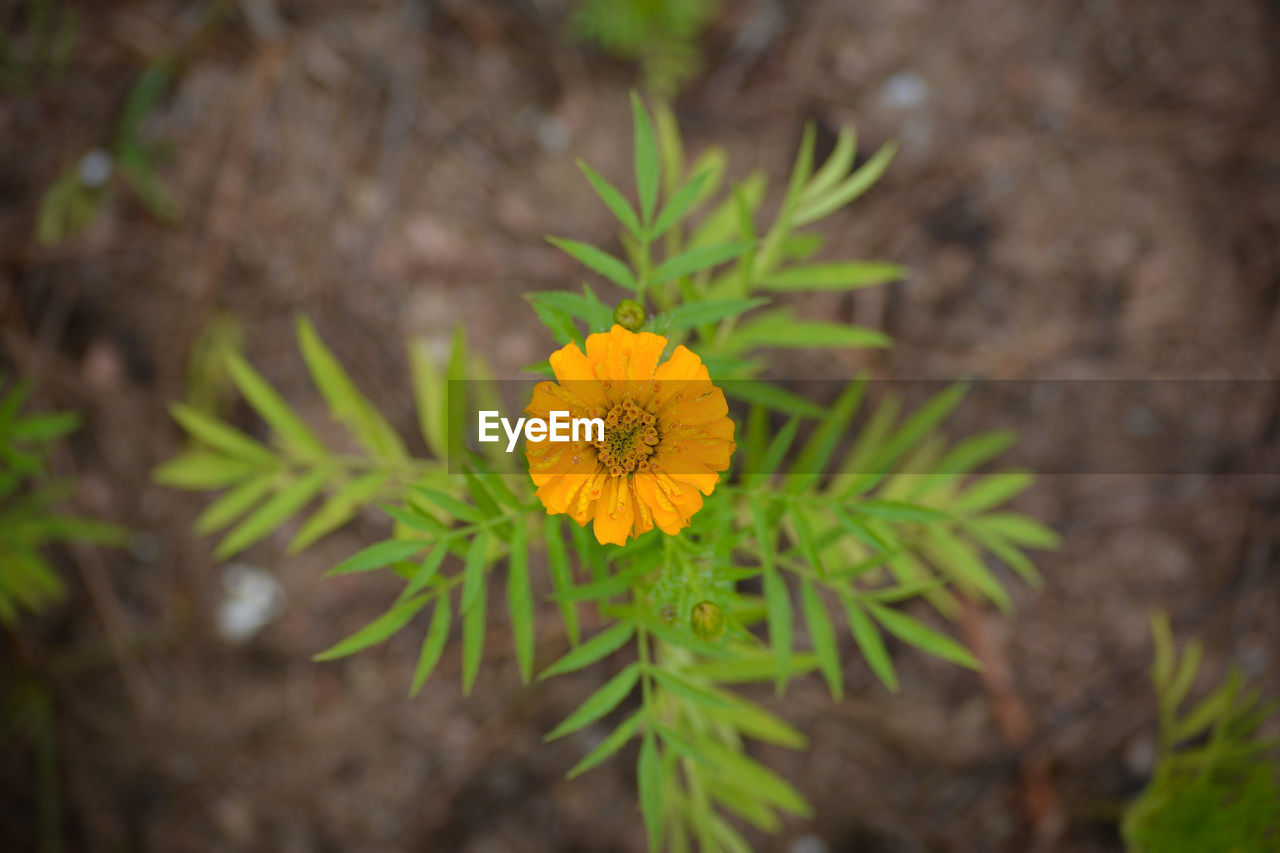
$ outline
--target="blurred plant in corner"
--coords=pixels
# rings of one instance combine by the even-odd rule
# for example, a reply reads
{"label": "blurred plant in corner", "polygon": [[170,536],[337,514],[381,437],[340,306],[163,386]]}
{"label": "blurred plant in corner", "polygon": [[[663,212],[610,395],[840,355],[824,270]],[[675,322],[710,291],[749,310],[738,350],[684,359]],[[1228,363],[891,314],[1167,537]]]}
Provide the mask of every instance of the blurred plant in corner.
{"label": "blurred plant in corner", "polygon": [[1189,641],[1178,656],[1167,616],[1158,612],[1151,617],[1154,654],[1152,676],[1158,698],[1159,744],[1156,769],[1146,790],[1125,812],[1122,829],[1126,844],[1133,853],[1272,853],[1280,848],[1280,765],[1276,760],[1280,737],[1262,738],[1257,731],[1272,716],[1280,703],[1261,701],[1257,690],[1247,689],[1242,674],[1233,668],[1226,680],[1185,713],[1179,710],[1195,682],[1204,650],[1197,640]]}
{"label": "blurred plant in corner", "polygon": [[[0,627],[13,629],[23,611],[36,614],[57,602],[64,595],[64,584],[48,558],[47,547],[59,543],[124,544],[128,533],[112,525],[59,512],[57,505],[71,491],[69,483],[57,481],[50,473],[46,461],[51,446],[78,427],[78,417],[71,413],[25,415],[22,411],[30,390],[22,381],[10,385],[0,374]],[[0,748],[8,752],[25,738],[31,741],[35,761],[33,789],[36,799],[40,850],[60,850],[60,803],[57,778],[55,710],[52,697],[39,676],[12,666],[0,670]]]}
{"label": "blurred plant in corner", "polygon": [[69,484],[55,480],[48,471],[46,456],[51,445],[78,427],[78,417],[72,413],[25,415],[20,412],[29,392],[25,383],[14,383],[6,392],[4,377],[0,375],[0,624],[13,625],[23,609],[37,613],[63,596],[64,585],[43,552],[45,546],[62,542],[75,542],[114,545],[123,544],[127,535],[115,526],[62,513],[56,506],[70,491]]}
{"label": "blurred plant in corner", "polygon": [[577,38],[594,43],[605,53],[620,59],[639,62],[643,85],[655,94],[670,97],[702,69],[702,56],[699,40],[704,30],[720,7],[720,0],[582,0],[570,18],[570,27]]}
{"label": "blurred plant in corner", "polygon": [[6,28],[0,35],[0,92],[13,97],[31,93],[40,82],[56,82],[61,78],[69,63],[77,35],[78,22],[74,13],[57,0],[29,0],[12,15],[19,15],[26,25],[20,30],[9,21],[2,21]]}
{"label": "blurred plant in corner", "polygon": [[156,167],[163,158],[164,146],[144,139],[142,125],[172,81],[168,63],[159,63],[145,70],[131,90],[120,116],[109,148],[93,148],[63,171],[48,188],[42,198],[36,224],[37,241],[44,245],[56,245],[87,226],[111,196],[113,191],[112,176],[117,173],[124,184],[152,215],[164,222],[173,222],[178,215],[176,202],[157,174]]}
{"label": "blurred plant in corner", "polygon": [[[231,4],[225,1],[208,3],[192,32],[173,50],[153,59],[140,71],[125,99],[110,131],[102,134],[106,138],[65,167],[42,194],[34,233],[39,244],[52,247],[88,226],[116,192],[118,182],[157,220],[169,224],[180,218],[177,202],[156,171],[167,155],[167,145],[147,138],[143,127],[199,44],[216,30],[230,12]],[[0,90],[16,95],[29,95],[38,83],[57,82],[72,61],[76,38],[76,17],[58,0],[28,0],[24,13],[17,17],[23,24],[0,37]]]}

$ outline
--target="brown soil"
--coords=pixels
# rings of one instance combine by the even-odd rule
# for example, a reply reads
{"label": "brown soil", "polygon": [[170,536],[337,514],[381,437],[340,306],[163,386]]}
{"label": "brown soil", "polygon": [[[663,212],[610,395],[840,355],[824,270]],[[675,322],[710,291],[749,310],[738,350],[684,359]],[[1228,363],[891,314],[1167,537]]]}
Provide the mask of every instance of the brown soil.
{"label": "brown soil", "polygon": [[[580,156],[620,182],[628,175],[630,71],[566,40],[563,2],[248,0],[231,6],[278,12],[274,25],[249,26],[239,13],[196,38],[202,2],[74,4],[81,32],[66,78],[0,98],[0,358],[37,381],[41,406],[81,409],[87,422],[60,464],[82,481],[78,508],[139,531],[129,553],[66,552],[69,601],[4,642],[6,658],[50,684],[55,699],[62,837],[68,850],[643,850],[631,753],[574,783],[562,778],[599,732],[543,745],[544,734],[604,677],[596,670],[523,689],[501,624],[472,697],[461,697],[456,648],[418,699],[404,698],[420,636],[408,630],[376,650],[336,664],[312,664],[310,655],[376,615],[394,593],[387,578],[319,579],[325,569],[385,530],[373,515],[291,559],[278,535],[245,555],[277,576],[288,597],[284,615],[246,647],[228,646],[212,628],[221,582],[207,542],[189,532],[204,499],[151,485],[147,472],[181,446],[165,406],[182,395],[189,342],[222,310],[241,321],[250,358],[318,425],[326,419],[293,343],[294,315],[303,311],[405,436],[415,431],[403,343],[423,335],[441,350],[459,321],[503,376],[545,356],[551,342],[518,295],[575,283],[582,271],[541,240],[549,232],[608,244],[611,230],[573,161]],[[782,376],[836,378],[868,365],[880,376],[1017,378],[1254,377],[1280,376],[1280,12],[1269,2],[779,2],[729,2],[706,40],[707,68],[676,104],[691,151],[722,141],[737,176],[762,166],[781,184],[806,119],[818,121],[824,147],[841,123],[856,122],[866,152],[893,138],[903,146],[884,183],[828,223],[829,257],[879,257],[907,263],[911,279],[884,289],[802,300],[799,311],[882,327],[897,340],[888,353],[803,354],[782,362]],[[1272,695],[1280,692],[1280,477],[1256,475],[1276,446],[1280,409],[1274,394],[1254,401],[1234,458],[1178,476],[1045,476],[1018,506],[1062,532],[1064,548],[1041,559],[1043,589],[1014,584],[1017,611],[1007,619],[971,612],[963,629],[1010,677],[999,682],[901,651],[902,691],[890,696],[849,653],[850,697],[833,705],[818,680],[799,681],[784,699],[754,694],[812,736],[809,752],[757,751],[813,800],[818,816],[752,842],[771,850],[938,850],[1119,850],[1116,817],[1148,773],[1155,735],[1146,618],[1154,606],[1170,610],[1179,636],[1203,635],[1208,649],[1202,688],[1236,661]],[[48,249],[30,239],[40,194],[65,166],[109,138],[124,95],[144,64],[186,43],[178,81],[146,127],[170,152],[161,174],[183,210],[178,225],[164,226],[120,192],[83,235]],[[0,767],[0,835],[7,849],[34,849],[38,837],[31,743],[19,738]],[[901,71],[920,75],[928,91],[914,108],[885,103],[883,84]],[[561,650],[551,614],[540,660]],[[26,4],[9,0],[0,21],[20,22]],[[1026,439],[1071,425],[1024,423]]]}

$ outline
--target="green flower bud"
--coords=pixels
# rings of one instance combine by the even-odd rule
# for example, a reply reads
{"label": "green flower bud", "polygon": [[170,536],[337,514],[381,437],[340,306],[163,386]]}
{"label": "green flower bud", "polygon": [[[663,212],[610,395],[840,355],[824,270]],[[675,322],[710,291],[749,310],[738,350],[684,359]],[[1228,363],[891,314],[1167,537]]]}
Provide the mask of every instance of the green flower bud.
{"label": "green flower bud", "polygon": [[637,301],[630,299],[625,299],[618,303],[613,316],[615,323],[630,331],[634,332],[640,329],[646,320],[646,314],[642,305]]}
{"label": "green flower bud", "polygon": [[693,607],[690,619],[691,629],[698,638],[707,641],[713,641],[720,638],[726,630],[726,618],[721,608],[712,601],[704,600]]}

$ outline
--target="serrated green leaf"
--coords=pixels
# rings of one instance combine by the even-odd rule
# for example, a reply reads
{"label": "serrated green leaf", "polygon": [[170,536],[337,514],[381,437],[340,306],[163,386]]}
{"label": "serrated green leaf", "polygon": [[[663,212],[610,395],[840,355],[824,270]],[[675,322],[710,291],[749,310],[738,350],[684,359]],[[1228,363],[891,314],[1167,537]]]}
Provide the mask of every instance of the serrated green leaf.
{"label": "serrated green leaf", "polygon": [[466,522],[477,523],[484,521],[486,517],[478,508],[440,490],[422,486],[412,486],[411,491],[425,499],[448,515]]}
{"label": "serrated green leaf", "polygon": [[450,534],[451,528],[428,514],[421,508],[412,503],[411,497],[403,508],[390,505],[380,505],[380,509],[400,524],[414,531],[439,536]]}
{"label": "serrated green leaf", "polygon": [[894,666],[878,630],[874,623],[856,601],[846,599],[844,603],[852,635],[869,666],[884,685],[892,692],[898,692],[898,682]]}
{"label": "serrated green leaf", "polygon": [[661,845],[663,822],[663,772],[657,745],[653,733],[647,729],[642,740],[637,770],[637,781],[641,810],[646,829],[650,851],[656,851]]}
{"label": "serrated green leaf", "polygon": [[276,478],[275,474],[271,473],[248,480],[226,492],[202,511],[195,521],[194,530],[199,535],[207,535],[225,527],[244,514],[272,491]]}
{"label": "serrated green leaf", "polygon": [[494,497],[476,475],[473,470],[465,470],[464,477],[468,491],[476,508],[482,513],[485,518],[492,518],[502,515],[502,511],[499,507]]}
{"label": "serrated green leaf", "polygon": [[800,199],[801,203],[811,202],[820,198],[847,174],[854,161],[856,150],[857,136],[853,128],[843,125],[839,130],[835,146],[823,165],[806,185]]}
{"label": "serrated green leaf", "polygon": [[582,759],[566,774],[566,778],[572,779],[592,769],[613,755],[635,736],[645,716],[643,708],[632,714],[586,756]]}
{"label": "serrated green leaf", "polygon": [[644,223],[651,222],[656,204],[660,182],[661,168],[657,143],[649,117],[642,101],[636,93],[632,91],[631,99],[634,127],[634,160],[637,191],[640,202],[641,216]]}
{"label": "serrated green leaf", "polygon": [[400,601],[382,615],[353,634],[326,650],[313,656],[313,661],[326,661],[346,656],[384,641],[404,627],[428,602],[429,596],[425,595]]}
{"label": "serrated green leaf", "polygon": [[556,238],[547,236],[548,241],[584,265],[603,276],[622,288],[633,291],[638,290],[638,284],[629,268],[619,259],[589,244],[573,240]]}
{"label": "serrated green leaf", "polygon": [[31,416],[18,421],[6,430],[11,439],[40,443],[45,443],[64,436],[76,430],[81,422],[77,413],[66,412]]}
{"label": "serrated green leaf", "polygon": [[908,644],[963,666],[976,670],[981,667],[969,650],[952,638],[929,627],[900,611],[867,601],[866,607],[880,624],[892,634]]}
{"label": "serrated green leaf", "polygon": [[738,258],[751,248],[752,244],[744,242],[731,242],[691,249],[675,257],[667,259],[654,270],[649,278],[650,284],[657,285],[719,265]]}
{"label": "serrated green leaf", "polygon": [[360,507],[373,500],[390,479],[390,473],[385,471],[374,471],[357,478],[344,485],[332,495],[308,518],[288,546],[288,553],[295,554],[352,519]]}
{"label": "serrated green leaf", "polygon": [[924,529],[924,553],[934,564],[944,569],[968,592],[980,594],[997,605],[1005,613],[1012,611],[1012,601],[1004,588],[969,545],[949,533],[944,527],[934,525]]}
{"label": "serrated green leaf", "polygon": [[760,283],[763,288],[781,292],[850,290],[880,285],[905,278],[908,273],[907,269],[899,265],[885,262],[851,261],[791,266],[773,272]]}
{"label": "serrated green leaf", "polygon": [[638,238],[643,237],[644,231],[634,210],[621,192],[582,160],[577,160],[577,166],[586,175],[597,195],[605,204],[621,224],[633,235]]}
{"label": "serrated green leaf", "polygon": [[539,681],[549,677],[578,670],[598,661],[615,652],[628,642],[635,635],[635,625],[631,622],[620,622],[598,634],[586,642],[572,649],[538,676]]}
{"label": "serrated green leaf", "polygon": [[639,680],[640,670],[638,664],[633,663],[622,670],[589,696],[580,707],[543,738],[547,741],[551,741],[578,730],[599,719],[614,709],[632,692]]}
{"label": "serrated green leaf", "polygon": [[789,660],[792,648],[792,614],[790,597],[785,582],[774,567],[771,555],[774,539],[769,535],[768,521],[763,509],[758,503],[752,502],[751,507],[755,534],[760,545],[760,552],[763,563],[763,591],[766,607],[766,618],[771,646],[774,653],[777,669],[775,688],[779,696],[784,691],[790,672]]}
{"label": "serrated green leaf", "polygon": [[478,673],[483,656],[487,627],[487,589],[485,583],[480,583],[469,608],[463,614],[462,684],[464,695],[469,695]]}
{"label": "serrated green leaf", "polygon": [[725,382],[722,389],[727,396],[740,401],[763,406],[771,410],[794,416],[813,418],[823,418],[827,414],[825,409],[774,384],[755,380],[736,379]]}
{"label": "serrated green leaf", "polygon": [[325,575],[330,576],[369,571],[382,568],[410,557],[419,552],[429,544],[422,540],[390,539],[366,547],[329,570]]}
{"label": "serrated green leaf", "polygon": [[1039,588],[1043,582],[1039,572],[1031,561],[1018,549],[998,534],[969,526],[965,529],[984,547],[1013,570],[1031,586]]}
{"label": "serrated green leaf", "polygon": [[[549,570],[555,594],[561,597],[573,588],[573,580],[558,519],[548,515],[544,521],[544,535],[547,549]],[[576,603],[561,598],[559,605],[563,620],[571,645],[577,646],[579,640],[579,620]]]}
{"label": "serrated green leaf", "polygon": [[414,340],[409,349],[411,373],[416,412],[420,431],[427,446],[436,459],[446,459],[448,454],[447,419],[448,404],[445,381],[430,354],[426,340]]}
{"label": "serrated green leaf", "polygon": [[707,708],[706,713],[712,719],[732,726],[736,731],[755,739],[797,750],[806,748],[808,743],[806,736],[796,729],[764,708],[739,697],[734,697],[735,701],[723,708]]}
{"label": "serrated green leaf", "polygon": [[701,172],[696,174],[673,194],[667,202],[650,230],[649,238],[654,239],[660,237],[681,220],[693,209],[695,201],[702,197],[704,188],[712,176],[710,172]]}
{"label": "serrated green leaf", "polygon": [[742,753],[709,739],[705,739],[698,742],[698,748],[726,775],[761,799],[783,810],[801,817],[812,816],[812,808],[792,785],[764,766]]}
{"label": "serrated green leaf", "polygon": [[716,785],[708,792],[714,801],[749,824],[766,833],[777,834],[782,828],[782,822],[773,809],[755,797],[754,793],[732,779],[721,778],[716,780]]}
{"label": "serrated green leaf", "polygon": [[586,320],[590,318],[591,312],[588,299],[585,295],[566,290],[532,292],[524,294],[524,298],[533,304],[540,304],[555,309],[575,318]]}
{"label": "serrated green leaf", "polygon": [[192,437],[212,448],[259,465],[278,465],[276,458],[268,448],[240,431],[217,419],[183,403],[175,403],[170,406],[170,413]]}
{"label": "serrated green leaf", "polygon": [[259,508],[233,528],[219,543],[214,552],[215,559],[225,560],[262,539],[278,528],[321,492],[331,472],[324,469],[317,469],[287,485],[263,503]]}
{"label": "serrated green leaf", "polygon": [[803,610],[813,646],[819,660],[823,674],[833,697],[838,700],[843,696],[843,673],[834,631],[826,608],[813,584],[806,578],[802,582],[801,586]]}
{"label": "serrated green leaf", "polygon": [[1057,548],[1061,543],[1061,537],[1050,528],[1028,517],[1012,513],[993,513],[969,521],[967,525],[975,530],[990,533],[994,533],[1016,544],[1024,547],[1050,549]]}
{"label": "serrated green leaf", "polygon": [[1152,679],[1156,687],[1157,693],[1164,693],[1173,674],[1175,658],[1175,648],[1170,624],[1167,614],[1158,610],[1150,614],[1150,626],[1153,643],[1153,658]]}
{"label": "serrated green leaf", "polygon": [[820,198],[813,199],[799,205],[794,216],[794,225],[801,226],[825,217],[854,200],[878,181],[897,152],[897,144],[887,143],[861,167]]}
{"label": "serrated green leaf", "polygon": [[734,332],[726,346],[733,352],[755,347],[790,348],[874,348],[890,346],[893,340],[882,332],[859,326],[792,320],[785,322],[770,321],[744,325]]}
{"label": "serrated green leaf", "polygon": [[999,455],[1013,445],[1017,439],[1016,433],[1006,430],[985,433],[970,437],[956,444],[934,468],[935,472],[944,475],[957,475],[969,473],[973,469]]}
{"label": "serrated green leaf", "polygon": [[799,424],[797,418],[793,417],[774,435],[758,464],[749,469],[748,473],[755,476],[766,477],[770,476],[777,471],[794,440]]}
{"label": "serrated green leaf", "polygon": [[1166,707],[1171,718],[1176,717],[1176,710],[1184,700],[1194,681],[1203,657],[1203,646],[1198,639],[1190,639],[1184,647],[1182,655],[1164,691],[1161,692],[1160,701]]}
{"label": "serrated green leaf", "polygon": [[471,541],[465,560],[463,590],[459,608],[460,613],[467,614],[482,599],[486,578],[486,567],[489,542],[489,531],[485,530],[477,534]]}
{"label": "serrated green leaf", "polygon": [[805,559],[820,577],[824,577],[826,573],[813,532],[803,507],[792,506],[788,514],[796,534],[799,547]]}
{"label": "serrated green leaf", "polygon": [[588,324],[588,332],[608,331],[613,323],[613,309],[604,304],[587,284],[583,283],[583,294],[586,301],[586,310],[587,316],[584,318]]}
{"label": "serrated green leaf", "polygon": [[763,304],[767,304],[767,298],[746,299],[702,300],[683,304],[672,310],[668,315],[667,331],[676,331],[694,328],[706,324],[715,323],[727,318],[737,316]]}
{"label": "serrated green leaf", "polygon": [[221,488],[241,481],[260,469],[250,461],[207,451],[196,450],[181,454],[158,467],[152,473],[152,478],[156,482],[169,487],[196,490]]}
{"label": "serrated green leaf", "polygon": [[950,510],[957,515],[979,513],[1008,501],[1029,487],[1034,481],[1032,474],[1022,471],[1008,471],[988,475],[977,480],[950,503]]}
{"label": "serrated green leaf", "polygon": [[581,348],[584,344],[583,337],[570,316],[566,313],[542,303],[534,302],[532,306],[535,314],[550,333],[558,345],[564,346],[570,343],[577,343]]}
{"label": "serrated green leaf", "polygon": [[893,522],[900,522],[930,524],[945,521],[950,518],[949,514],[934,508],[902,501],[876,500],[866,500],[850,504],[847,509],[854,513]]}
{"label": "serrated green leaf", "polygon": [[735,192],[706,214],[697,227],[692,230],[687,246],[692,249],[722,243],[732,237],[740,235],[738,205],[744,206],[748,213],[754,212],[762,203],[767,185],[767,177],[762,171],[754,171],[744,181],[734,184]]}
{"label": "serrated green leaf", "polygon": [[[687,671],[719,684],[755,683],[775,680],[777,673],[777,663],[771,653],[734,650],[734,656],[718,660],[708,660],[700,661],[687,667]],[[794,678],[819,668],[819,663],[816,655],[805,653],[793,653],[789,662],[789,675]]]}
{"label": "serrated green leaf", "polygon": [[324,445],[264,377],[236,352],[226,354],[226,366],[232,379],[244,397],[280,438],[285,447],[305,458],[318,458],[328,453]]}
{"label": "serrated green leaf", "polygon": [[516,522],[511,539],[507,583],[507,596],[514,646],[523,682],[528,683],[532,678],[534,655],[534,609],[528,570],[527,525],[522,517]]}
{"label": "serrated green leaf", "polygon": [[360,392],[345,370],[321,339],[312,324],[306,317],[300,316],[297,320],[297,333],[300,348],[314,383],[325,399],[335,419],[342,423],[368,452],[376,456],[401,461],[407,460],[408,455],[399,437],[370,401]]}
{"label": "serrated green leaf", "polygon": [[933,397],[911,415],[891,437],[883,441],[875,451],[866,470],[874,472],[884,469],[914,447],[937,427],[959,404],[968,391],[967,383],[958,382],[951,385]]}
{"label": "serrated green leaf", "polygon": [[412,572],[405,587],[400,596],[403,599],[415,595],[433,581],[449,550],[447,541],[436,544],[422,561]]}
{"label": "serrated green leaf", "polygon": [[707,709],[714,708],[727,708],[733,703],[715,691],[706,687],[695,683],[671,671],[658,667],[651,669],[651,673],[654,678],[663,688],[687,701]]}
{"label": "serrated green leaf", "polygon": [[447,642],[452,619],[450,600],[447,590],[438,596],[429,627],[421,647],[409,696],[416,696],[437,665]]}
{"label": "serrated green leaf", "polygon": [[601,601],[630,591],[634,582],[646,573],[652,570],[652,566],[645,563],[639,563],[627,569],[588,584],[576,586],[555,594],[553,598],[558,601]]}
{"label": "serrated green leaf", "polygon": [[866,384],[865,377],[861,377],[845,387],[837,399],[828,409],[829,413],[814,432],[803,448],[787,482],[787,492],[797,493],[814,484],[822,478],[836,446],[844,436],[849,424],[858,408],[865,392]]}

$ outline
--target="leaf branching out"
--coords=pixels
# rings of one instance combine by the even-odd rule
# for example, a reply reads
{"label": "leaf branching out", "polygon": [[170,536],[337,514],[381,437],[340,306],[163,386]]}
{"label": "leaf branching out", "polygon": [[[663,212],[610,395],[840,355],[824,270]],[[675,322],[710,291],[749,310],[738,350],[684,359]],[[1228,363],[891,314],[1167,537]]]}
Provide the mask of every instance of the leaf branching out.
{"label": "leaf branching out", "polygon": [[[264,376],[235,351],[226,355],[226,367],[234,385],[265,426],[265,438],[259,438],[215,416],[185,404],[175,404],[172,414],[193,440],[190,448],[154,471],[156,481],[176,488],[223,491],[197,520],[197,531],[204,535],[225,531],[214,553],[220,559],[229,559],[297,518],[301,521],[288,542],[289,553],[297,553],[351,521],[363,508],[403,498],[413,487],[432,489],[452,501],[459,485],[445,473],[447,380],[418,343],[409,352],[422,439],[436,459],[414,459],[390,423],[361,391],[306,318],[298,319],[299,347],[312,380],[334,419],[351,435],[351,445],[342,449],[329,447]],[[459,339],[454,358],[467,359],[465,344]]]}
{"label": "leaf branching out", "polygon": [[[459,335],[447,368],[439,369],[421,345],[409,353],[419,426],[433,461],[415,457],[304,319],[297,328],[304,361],[331,414],[350,436],[351,447],[332,448],[245,359],[231,358],[229,375],[263,426],[233,425],[191,406],[176,406],[173,414],[192,439],[192,447],[155,473],[176,487],[223,491],[196,522],[202,534],[227,530],[215,553],[228,558],[299,517],[289,548],[299,550],[376,504],[394,524],[388,539],[358,548],[329,573],[393,572],[402,586],[386,612],[316,657],[341,658],[407,630],[422,638],[410,692],[419,691],[439,665],[451,637],[459,637],[462,689],[474,688],[485,656],[511,655],[523,681],[565,676],[583,683],[582,701],[546,737],[591,731],[595,745],[568,772],[583,775],[637,740],[637,790],[651,849],[749,850],[733,819],[766,831],[779,830],[784,815],[808,816],[810,808],[797,789],[745,752],[748,739],[801,750],[806,738],[781,718],[733,690],[737,685],[769,682],[780,695],[797,678],[821,678],[837,699],[851,682],[871,676],[895,692],[904,656],[922,652],[964,667],[978,667],[973,655],[945,628],[958,594],[1011,609],[1010,578],[1039,582],[1027,550],[1056,546],[1055,532],[1003,507],[1032,482],[1026,472],[989,467],[1013,438],[996,432],[951,443],[942,427],[966,391],[955,384],[909,414],[892,394],[875,401],[865,376],[849,383],[832,403],[820,405],[761,378],[769,349],[879,347],[889,342],[878,330],[798,318],[783,301],[799,291],[853,291],[904,277],[896,264],[817,259],[822,236],[803,227],[834,214],[873,185],[893,155],[887,146],[856,170],[853,131],[842,132],[829,159],[816,163],[810,128],[772,222],[761,216],[768,181],[756,173],[726,188],[724,151],[711,148],[688,166],[671,111],[659,105],[652,114],[638,96],[631,101],[635,134],[634,193],[626,193],[584,163],[581,171],[620,227],[620,253],[563,238],[550,240],[602,279],[579,289],[525,294],[534,313],[562,346],[611,327],[614,299],[596,295],[612,285],[649,307],[644,328],[694,348],[729,395],[749,407],[736,431],[736,462],[677,536],[651,531],[621,546],[602,546],[580,526],[545,512],[527,475],[499,477],[489,460],[471,454],[466,473],[448,475],[442,463],[461,410],[447,405],[444,389],[475,365]],[[505,609],[490,601],[504,589]]]}
{"label": "leaf branching out", "polygon": [[[579,165],[596,194],[620,226],[621,256],[576,240],[551,237],[549,241],[610,284],[654,305],[644,328],[692,345],[718,378],[751,379],[759,373],[763,363],[743,357],[759,350],[783,348],[875,348],[889,346],[889,338],[879,331],[856,326],[799,319],[773,300],[790,293],[855,290],[903,279],[908,272],[897,264],[875,261],[814,261],[823,241],[819,233],[799,229],[836,213],[874,185],[893,156],[893,146],[886,146],[867,163],[851,172],[857,145],[852,129],[844,129],[830,157],[815,171],[812,128],[807,129],[787,191],[771,225],[761,233],[757,225],[768,182],[760,172],[725,188],[726,157],[719,147],[708,150],[686,170],[678,132],[669,110],[659,103],[657,131],[643,102],[633,95],[635,204],[613,183],[584,163]],[[570,290],[530,294],[536,314],[559,344],[582,343],[585,334],[606,330],[612,314],[586,289],[582,298]],[[772,385],[758,392],[745,383],[734,383],[757,401],[794,415],[813,408]],[[527,369],[545,372],[544,364]]]}

